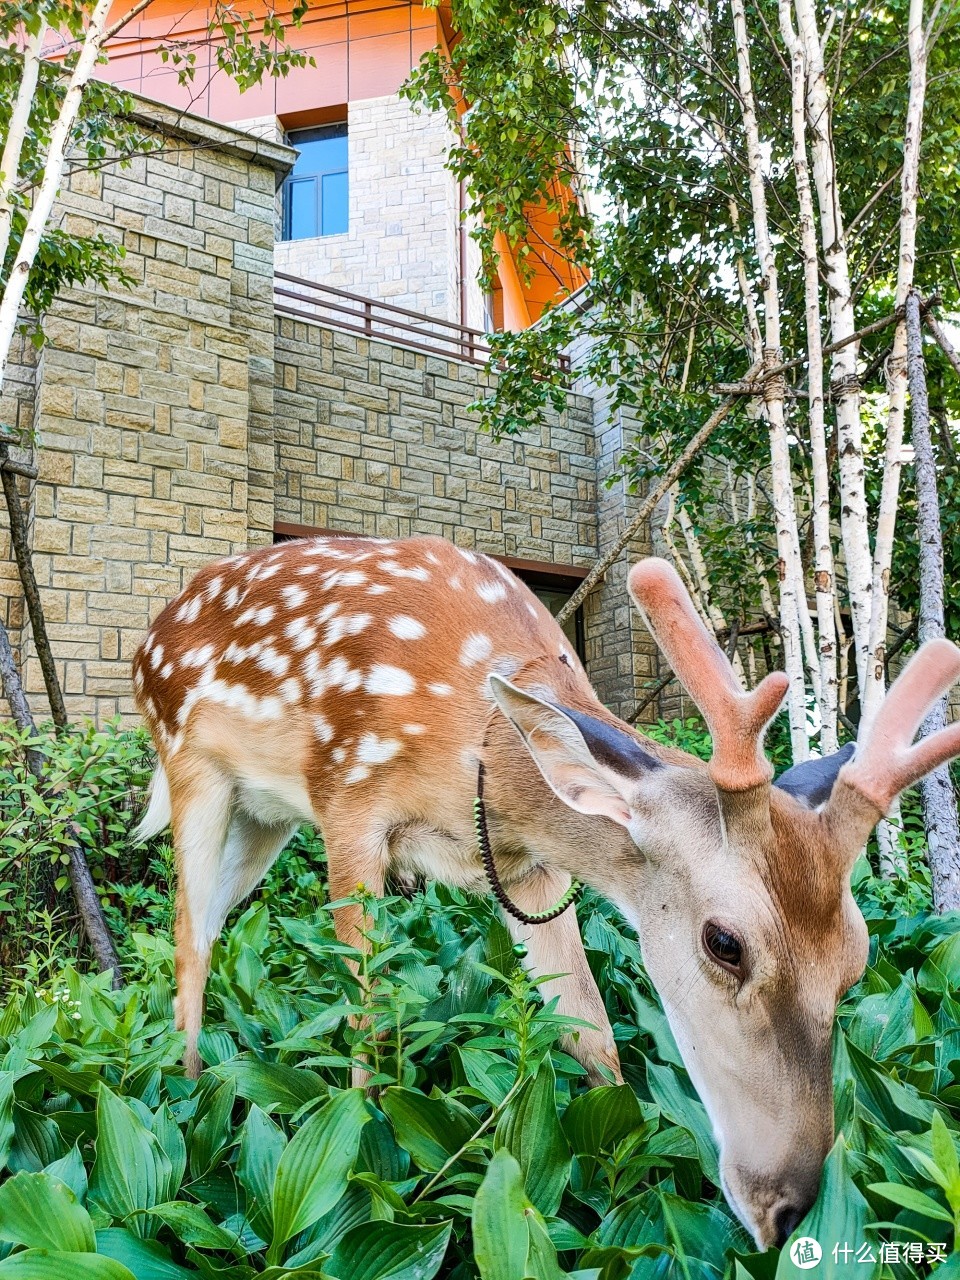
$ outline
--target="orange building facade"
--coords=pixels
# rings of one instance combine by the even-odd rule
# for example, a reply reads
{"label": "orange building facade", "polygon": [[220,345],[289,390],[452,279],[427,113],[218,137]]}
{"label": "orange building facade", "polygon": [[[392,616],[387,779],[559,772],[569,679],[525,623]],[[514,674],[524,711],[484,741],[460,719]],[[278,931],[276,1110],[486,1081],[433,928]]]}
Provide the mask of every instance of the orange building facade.
{"label": "orange building facade", "polygon": [[[146,97],[299,147],[298,171],[285,184],[278,216],[276,270],[479,329],[522,329],[537,319],[545,304],[570,292],[583,282],[559,253],[549,249],[549,228],[541,211],[535,220],[540,262],[531,280],[521,281],[510,247],[501,242],[498,279],[492,292],[480,289],[478,251],[463,217],[464,191],[444,165],[452,138],[446,120],[432,113],[415,111],[397,92],[425,52],[438,45],[448,49],[453,38],[448,10],[395,0],[343,0],[312,3],[300,26],[286,25],[287,43],[307,54],[314,63],[241,92],[219,69],[207,29],[214,7],[185,0],[156,0],[114,40],[104,75],[114,83]],[[180,84],[171,50],[194,59],[192,83]]]}

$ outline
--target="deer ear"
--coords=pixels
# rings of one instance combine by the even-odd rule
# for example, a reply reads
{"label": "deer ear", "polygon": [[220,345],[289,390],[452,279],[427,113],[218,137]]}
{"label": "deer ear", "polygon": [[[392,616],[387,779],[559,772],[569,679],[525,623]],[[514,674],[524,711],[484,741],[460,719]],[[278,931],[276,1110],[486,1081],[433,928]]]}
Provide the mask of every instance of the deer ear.
{"label": "deer ear", "polygon": [[577,812],[608,817],[626,827],[631,818],[630,797],[639,778],[649,771],[663,767],[661,762],[645,751],[635,739],[600,718],[555,705],[520,689],[497,675],[489,675],[488,682],[492,696],[500,709],[516,728],[545,780],[558,797]]}
{"label": "deer ear", "polygon": [[838,751],[824,758],[805,761],[788,769],[776,779],[774,785],[815,810],[828,801],[840,770],[853,756],[856,744],[848,743]]}

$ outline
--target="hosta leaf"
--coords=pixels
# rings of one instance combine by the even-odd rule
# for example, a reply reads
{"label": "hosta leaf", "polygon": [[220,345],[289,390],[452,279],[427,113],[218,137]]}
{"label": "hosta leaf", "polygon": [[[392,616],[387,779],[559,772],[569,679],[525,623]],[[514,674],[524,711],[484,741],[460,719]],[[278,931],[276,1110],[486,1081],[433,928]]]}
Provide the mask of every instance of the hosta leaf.
{"label": "hosta leaf", "polygon": [[211,1072],[224,1080],[231,1079],[235,1082],[237,1094],[267,1111],[276,1111],[282,1114],[292,1114],[300,1110],[303,1106],[326,1093],[327,1087],[319,1075],[305,1068],[295,1068],[275,1063],[264,1062],[252,1057],[233,1059],[213,1067]]}
{"label": "hosta leaf", "polygon": [[[172,1171],[171,1163],[154,1135],[142,1122],[131,1106],[111,1092],[106,1086],[101,1086],[97,1107],[96,1155],[90,1186],[90,1197],[116,1219],[123,1219],[139,1210],[149,1209],[167,1198]],[[152,1227],[149,1219],[141,1215],[131,1221],[131,1227],[138,1235],[150,1234]]]}
{"label": "hosta leaf", "polygon": [[392,1086],[383,1093],[381,1107],[392,1123],[397,1140],[412,1156],[421,1169],[430,1172],[437,1172],[452,1155],[468,1142],[477,1127],[477,1120],[466,1108],[452,1099],[436,1097],[430,1098],[416,1091]]}
{"label": "hosta leaf", "polygon": [[0,1278],[17,1277],[21,1280],[139,1280],[128,1268],[116,1260],[93,1253],[28,1251],[11,1255],[0,1263]]}
{"label": "hosta leaf", "polygon": [[294,1235],[308,1227],[332,1208],[344,1193],[349,1175],[357,1156],[362,1128],[371,1117],[360,1090],[346,1090],[326,1103],[306,1121],[283,1151],[277,1168],[272,1199],[274,1233],[269,1260],[275,1262],[281,1246]]}
{"label": "hosta leaf", "polygon": [[647,1079],[653,1097],[660,1107],[664,1115],[674,1123],[688,1130],[694,1137],[704,1174],[719,1187],[719,1167],[716,1141],[705,1109],[701,1103],[687,1093],[674,1069],[667,1066],[661,1066],[647,1060]]}
{"label": "hosta leaf", "polygon": [[471,1219],[476,1264],[482,1280],[517,1280],[527,1276],[526,1264],[529,1251],[529,1235],[526,1218],[529,1201],[525,1193],[519,1164],[504,1147],[495,1152],[476,1195]]}
{"label": "hosta leaf", "polygon": [[0,1186],[0,1239],[28,1247],[69,1252],[95,1251],[94,1227],[89,1213],[78,1201],[72,1189],[60,1180],[46,1173],[20,1172]]}
{"label": "hosta leaf", "polygon": [[96,1232],[97,1250],[99,1255],[111,1258],[127,1267],[138,1280],[186,1280],[197,1273],[173,1262],[164,1248],[155,1241],[142,1239],[123,1228],[110,1228]]}
{"label": "hosta leaf", "polygon": [[7,1166],[15,1133],[14,1110],[14,1096],[13,1091],[16,1075],[15,1071],[0,1071],[0,1171]]}
{"label": "hosta leaf", "polygon": [[66,1184],[81,1203],[85,1201],[88,1191],[88,1175],[78,1148],[74,1146],[66,1155],[48,1165],[44,1172]]}
{"label": "hosta leaf", "polygon": [[273,1187],[280,1158],[287,1143],[286,1134],[255,1104],[250,1110],[242,1131],[237,1171],[237,1175],[248,1197],[246,1212],[259,1235],[268,1240],[273,1233],[272,1210]]}
{"label": "hosta leaf", "polygon": [[55,1122],[48,1117],[38,1114],[24,1106],[14,1103],[13,1108],[14,1136],[9,1150],[8,1167],[13,1171],[24,1170],[32,1172],[39,1172],[66,1152],[67,1146]]}
{"label": "hosta leaf", "polygon": [[238,1241],[236,1234],[212,1222],[203,1208],[198,1204],[182,1201],[174,1201],[158,1205],[147,1212],[168,1226],[183,1243],[197,1248],[229,1251],[243,1250]]}
{"label": "hosta leaf", "polygon": [[534,1077],[525,1083],[504,1111],[496,1128],[495,1146],[507,1148],[519,1163],[526,1192],[539,1211],[548,1217],[556,1212],[569,1177],[571,1158],[559,1121],[556,1104],[556,1081],[550,1058],[545,1058]]}
{"label": "hosta leaf", "polygon": [[323,1270],[338,1280],[433,1280],[442,1264],[450,1236],[451,1224],[407,1225],[384,1221],[372,1221],[352,1228],[337,1245],[332,1255],[323,1265]]}
{"label": "hosta leaf", "polygon": [[194,1128],[191,1139],[189,1156],[191,1176],[195,1179],[201,1178],[213,1168],[221,1152],[231,1137],[231,1113],[237,1089],[234,1079],[227,1079],[216,1090],[203,1117]]}
{"label": "hosta leaf", "polygon": [[562,1116],[562,1127],[573,1152],[577,1154],[595,1155],[612,1150],[619,1140],[644,1123],[644,1117],[635,1094],[628,1085],[594,1088],[573,1099]]}

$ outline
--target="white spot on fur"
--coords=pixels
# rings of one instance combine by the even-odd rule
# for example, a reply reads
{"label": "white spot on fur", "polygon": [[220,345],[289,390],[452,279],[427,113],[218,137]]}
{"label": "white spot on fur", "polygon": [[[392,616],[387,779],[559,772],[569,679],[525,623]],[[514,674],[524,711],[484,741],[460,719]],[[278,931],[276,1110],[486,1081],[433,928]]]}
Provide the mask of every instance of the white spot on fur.
{"label": "white spot on fur", "polygon": [[335,762],[342,763],[346,758],[346,750],[342,747],[337,747],[332,752],[332,756]]}
{"label": "white spot on fur", "polygon": [[159,673],[159,676],[164,679],[169,679],[173,672],[173,666],[172,662],[167,662]]}
{"label": "white spot on fur", "polygon": [[307,565],[301,567],[296,570],[297,574],[303,576],[314,574],[318,572],[318,565]]}
{"label": "white spot on fur", "polygon": [[427,686],[429,691],[437,696],[448,696],[453,693],[453,688],[449,684],[443,683],[432,683]]}
{"label": "white spot on fur", "polygon": [[292,641],[294,650],[301,651],[310,647],[315,641],[317,634],[317,629],[308,623],[305,618],[301,617],[291,621],[285,628],[285,635]]}
{"label": "white spot on fur", "polygon": [[225,593],[223,603],[229,609],[234,609],[239,602],[241,597],[239,588],[235,585],[231,585]]}
{"label": "white spot on fur", "polygon": [[448,582],[449,587],[455,590],[462,590],[462,582],[458,575],[456,576]]}
{"label": "white spot on fur", "polygon": [[505,598],[506,594],[506,588],[502,583],[498,582],[480,583],[476,588],[476,594],[487,603],[492,604]]}
{"label": "white spot on fur", "polygon": [[361,765],[357,765],[348,771],[344,777],[344,781],[347,785],[362,781],[368,777],[370,771],[368,767]]}
{"label": "white spot on fur", "polygon": [[379,567],[385,571],[396,577],[408,578],[423,581],[429,580],[430,574],[428,570],[422,566],[415,566],[407,568],[389,561],[381,561]]}
{"label": "white spot on fur", "polygon": [[205,594],[208,601],[214,600],[221,590],[223,580],[222,576],[218,575],[209,582],[205,590]]}
{"label": "white spot on fur", "polygon": [[426,635],[426,628],[421,622],[407,615],[397,615],[388,621],[388,628],[393,635],[401,639],[418,639]]}
{"label": "white spot on fur", "polygon": [[517,577],[505,566],[495,559],[490,558],[490,562],[495,570],[497,571],[508,587],[515,588],[518,583]]}
{"label": "white spot on fur", "polygon": [[459,554],[472,565],[478,563],[478,557],[472,552],[463,548],[457,547],[456,549]]}
{"label": "white spot on fur", "polygon": [[407,695],[413,692],[415,687],[415,681],[412,675],[406,670],[385,664],[378,664],[372,667],[366,678],[364,685],[367,692],[375,694],[395,696]]}
{"label": "white spot on fur", "polygon": [[411,736],[419,736],[426,732],[426,727],[421,724],[405,724],[401,727],[403,732]]}
{"label": "white spot on fur", "polygon": [[356,753],[358,762],[364,764],[379,764],[387,762],[401,750],[401,743],[395,739],[380,739],[376,734],[369,732],[361,737]]}
{"label": "white spot on fur", "polygon": [[467,637],[460,651],[459,660],[462,666],[470,667],[487,658],[492,651],[492,642],[489,636],[478,633],[474,633]]}
{"label": "white spot on fur", "polygon": [[267,647],[256,657],[256,665],[262,670],[279,677],[285,675],[290,665],[290,657],[286,654],[280,653],[272,647]]}
{"label": "white spot on fur", "polygon": [[142,689],[144,681],[143,673],[141,669],[138,665],[134,672],[134,683],[137,690]]}
{"label": "white spot on fur", "polygon": [[390,592],[392,588],[384,584],[374,584],[367,588],[367,595],[379,595]]}
{"label": "white spot on fur", "polygon": [[180,667],[199,667],[203,666],[210,661],[214,652],[214,648],[213,644],[208,644],[199,649],[191,649],[185,652],[180,659]]}
{"label": "white spot on fur", "polygon": [[334,735],[334,731],[332,726],[328,720],[322,715],[315,715],[313,718],[314,734],[322,744],[330,743]]}
{"label": "white spot on fur", "polygon": [[281,588],[281,595],[287,608],[292,609],[297,608],[302,605],[307,598],[307,592],[303,587],[297,584],[290,584]]}
{"label": "white spot on fur", "polygon": [[281,685],[279,691],[280,696],[283,701],[288,704],[295,704],[301,699],[302,693],[302,688],[299,680],[294,677],[285,680]]}
{"label": "white spot on fur", "polygon": [[263,568],[259,575],[261,581],[268,579],[275,575],[279,570],[281,566],[278,564],[273,564]]}
{"label": "white spot on fur", "polygon": [[346,615],[334,617],[327,625],[324,642],[325,645],[332,645],[344,637],[360,634],[372,621],[372,615],[366,614],[359,614],[355,615]]}
{"label": "white spot on fur", "polygon": [[162,644],[157,644],[150,655],[151,667],[156,670],[162,661],[164,650]]}
{"label": "white spot on fur", "polygon": [[273,605],[247,608],[234,622],[234,628],[248,623],[259,626],[266,626],[273,618],[276,611]]}
{"label": "white spot on fur", "polygon": [[199,615],[202,604],[202,598],[199,594],[183,602],[176,615],[178,621],[182,621],[188,623],[193,623]]}

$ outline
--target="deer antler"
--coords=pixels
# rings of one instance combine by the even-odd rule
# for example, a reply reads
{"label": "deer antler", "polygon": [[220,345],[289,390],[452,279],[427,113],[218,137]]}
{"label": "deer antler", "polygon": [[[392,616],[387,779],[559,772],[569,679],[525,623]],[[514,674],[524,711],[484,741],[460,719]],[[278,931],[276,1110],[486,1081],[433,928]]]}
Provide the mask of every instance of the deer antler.
{"label": "deer antler", "polygon": [[763,733],[782,702],[789,681],[783,672],[771,672],[750,694],[744,691],[726,655],[703,625],[675,569],[663,559],[648,558],[635,565],[628,575],[628,588],[660,648],[705,718],[714,744],[709,769],[712,780],[720,790],[744,791],[770,781],[773,770],[762,749]]}
{"label": "deer antler", "polygon": [[913,657],[891,687],[850,764],[842,770],[839,779],[858,792],[882,813],[886,813],[899,793],[942,764],[960,754],[960,721],[912,745],[913,738],[930,708],[960,677],[960,648],[944,638],[926,642]]}

